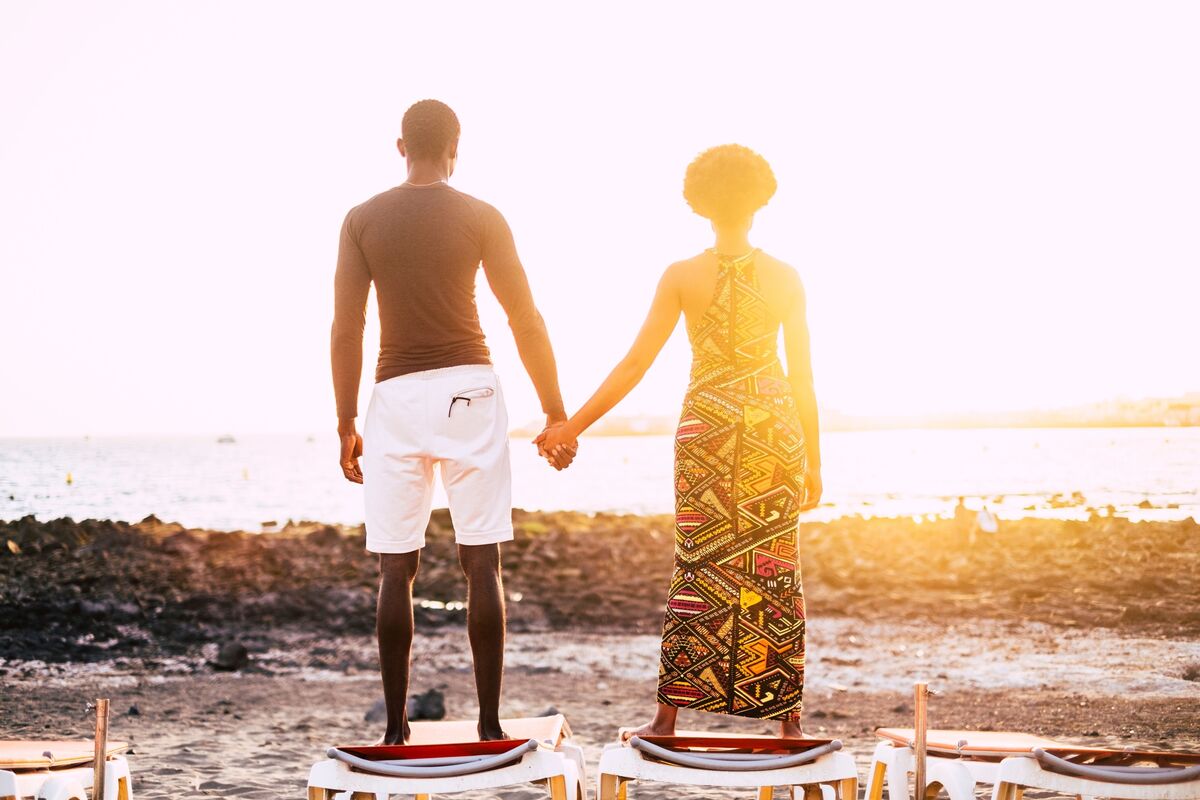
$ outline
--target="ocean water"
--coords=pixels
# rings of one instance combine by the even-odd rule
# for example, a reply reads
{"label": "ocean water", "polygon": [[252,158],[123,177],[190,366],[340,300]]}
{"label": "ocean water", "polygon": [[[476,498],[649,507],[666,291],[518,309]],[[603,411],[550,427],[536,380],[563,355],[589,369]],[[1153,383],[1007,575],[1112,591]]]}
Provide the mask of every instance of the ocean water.
{"label": "ocean water", "polygon": [[[822,506],[807,516],[814,520],[846,515],[889,516],[948,513],[958,495],[966,496],[969,508],[987,505],[1001,517],[1040,516],[1087,518],[1090,508],[1114,505],[1121,514],[1137,519],[1200,518],[1200,428],[1126,428],[1118,429],[1031,429],[909,430],[827,433],[822,437],[825,493]],[[362,521],[361,487],[346,482],[338,469],[336,436],[239,436],[234,443],[218,443],[214,437],[0,439],[0,519],[73,517],[139,520],[151,514],[192,527],[256,530],[300,519],[356,524]],[[584,438],[576,464],[561,474],[550,469],[527,441],[513,440],[514,504],[525,509],[658,513],[672,512],[672,443],[669,436]],[[446,505],[440,486],[434,505]]]}

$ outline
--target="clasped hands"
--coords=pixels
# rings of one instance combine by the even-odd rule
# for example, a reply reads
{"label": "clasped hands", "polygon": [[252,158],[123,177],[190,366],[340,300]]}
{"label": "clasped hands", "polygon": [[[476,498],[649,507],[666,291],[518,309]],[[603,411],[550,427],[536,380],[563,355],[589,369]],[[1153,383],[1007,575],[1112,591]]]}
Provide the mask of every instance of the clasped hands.
{"label": "clasped hands", "polygon": [[546,459],[549,464],[559,471],[563,470],[570,466],[578,451],[578,440],[566,430],[566,422],[550,422],[533,441],[538,450],[538,455]]}

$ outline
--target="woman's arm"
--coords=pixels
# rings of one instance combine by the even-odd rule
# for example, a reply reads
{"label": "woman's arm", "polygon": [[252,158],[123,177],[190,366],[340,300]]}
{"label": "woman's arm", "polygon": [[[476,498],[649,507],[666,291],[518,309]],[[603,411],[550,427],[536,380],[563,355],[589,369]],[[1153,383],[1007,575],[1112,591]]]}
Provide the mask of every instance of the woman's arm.
{"label": "woman's arm", "polygon": [[806,495],[802,510],[813,508],[818,504],[823,488],[821,480],[821,462],[818,413],[812,376],[810,342],[806,311],[806,295],[800,279],[796,275],[793,298],[783,323],[785,347],[788,367],[788,377],[798,409],[801,425],[805,439],[807,456]]}
{"label": "woman's arm", "polygon": [[672,265],[664,274],[659,283],[649,312],[631,348],[582,408],[562,426],[549,432],[541,445],[544,450],[553,454],[556,447],[572,442],[583,432],[624,398],[640,381],[657,356],[675,328],[682,310],[678,286],[677,267]]}

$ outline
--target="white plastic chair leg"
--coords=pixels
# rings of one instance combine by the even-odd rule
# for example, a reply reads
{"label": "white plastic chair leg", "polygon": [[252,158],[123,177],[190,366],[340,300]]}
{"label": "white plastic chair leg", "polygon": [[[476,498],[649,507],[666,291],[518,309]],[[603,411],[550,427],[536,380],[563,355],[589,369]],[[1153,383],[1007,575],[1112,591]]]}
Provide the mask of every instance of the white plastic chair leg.
{"label": "white plastic chair leg", "polygon": [[889,788],[887,782],[894,765],[894,755],[895,749],[888,742],[879,742],[876,747],[869,767],[864,800],[883,800],[885,788]]}
{"label": "white plastic chair leg", "polygon": [[79,781],[62,777],[49,777],[41,786],[36,796],[37,800],[88,800],[86,790]]}
{"label": "white plastic chair leg", "polygon": [[114,800],[133,800],[132,781],[127,760],[123,757],[118,757],[109,760],[106,766],[105,775],[105,797]]}
{"label": "white plastic chair leg", "polygon": [[886,774],[886,782],[889,800],[910,800],[910,793],[908,783],[908,774],[912,767],[913,756],[907,748],[896,748],[892,751]]}
{"label": "white plastic chair leg", "polygon": [[951,800],[974,800],[976,781],[962,765],[956,763],[949,766],[950,768],[938,770],[937,782],[941,785]]}

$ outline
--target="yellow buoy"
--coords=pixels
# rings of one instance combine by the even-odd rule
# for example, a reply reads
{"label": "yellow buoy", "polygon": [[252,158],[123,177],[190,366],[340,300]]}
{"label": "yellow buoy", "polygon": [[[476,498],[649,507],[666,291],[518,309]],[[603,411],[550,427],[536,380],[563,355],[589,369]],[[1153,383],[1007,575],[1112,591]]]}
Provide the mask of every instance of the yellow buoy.
{"label": "yellow buoy", "polygon": [[66,483],[69,485],[73,484],[73,476],[71,472],[68,472],[66,476]]}

